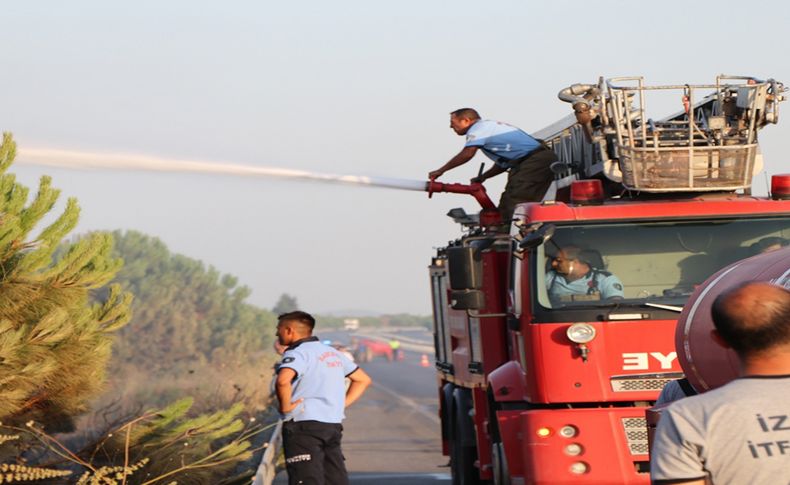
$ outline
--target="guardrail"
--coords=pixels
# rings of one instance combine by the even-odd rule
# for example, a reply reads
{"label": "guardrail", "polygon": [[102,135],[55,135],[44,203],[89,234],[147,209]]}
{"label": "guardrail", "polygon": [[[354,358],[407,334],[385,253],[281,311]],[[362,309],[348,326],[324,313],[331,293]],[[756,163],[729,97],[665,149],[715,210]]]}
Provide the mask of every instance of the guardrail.
{"label": "guardrail", "polygon": [[282,446],[282,420],[280,419],[277,423],[272,434],[255,475],[252,485],[271,485],[276,475],[276,465]]}

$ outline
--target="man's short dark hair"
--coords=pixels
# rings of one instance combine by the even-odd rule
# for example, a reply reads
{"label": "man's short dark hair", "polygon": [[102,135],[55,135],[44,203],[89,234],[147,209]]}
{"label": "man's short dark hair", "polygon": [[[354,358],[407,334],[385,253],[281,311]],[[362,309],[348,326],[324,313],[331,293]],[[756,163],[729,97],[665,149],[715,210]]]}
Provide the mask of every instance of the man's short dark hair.
{"label": "man's short dark hair", "polygon": [[461,108],[449,113],[453,116],[460,118],[464,118],[472,120],[476,120],[481,118],[479,114],[475,109],[469,108]]}
{"label": "man's short dark hair", "polygon": [[311,333],[315,326],[315,321],[314,317],[307,313],[303,311],[293,311],[282,314],[278,316],[278,323],[289,321],[294,321],[310,327]]}
{"label": "man's short dark hair", "polygon": [[790,291],[782,287],[765,282],[750,281],[739,285],[720,294],[715,300],[711,308],[712,319],[716,329],[724,341],[742,357],[755,354],[790,342]]}
{"label": "man's short dark hair", "polygon": [[576,246],[572,245],[568,245],[561,248],[565,256],[569,260],[577,260],[587,265],[591,268],[600,270],[604,270],[605,268],[601,254],[596,250]]}

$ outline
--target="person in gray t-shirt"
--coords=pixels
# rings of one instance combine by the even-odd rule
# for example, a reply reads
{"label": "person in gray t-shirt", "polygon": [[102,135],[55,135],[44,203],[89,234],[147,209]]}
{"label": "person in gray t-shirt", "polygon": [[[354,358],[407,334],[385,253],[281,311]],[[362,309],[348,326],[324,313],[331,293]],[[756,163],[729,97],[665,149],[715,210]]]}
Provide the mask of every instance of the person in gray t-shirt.
{"label": "person in gray t-shirt", "polygon": [[713,304],[712,313],[715,328],[714,337],[724,345],[734,349],[740,360],[742,377],[722,387],[700,395],[679,400],[671,404],[662,414],[655,437],[651,461],[651,478],[655,484],[672,483],[727,485],[732,484],[790,484],[790,407],[787,400],[790,395],[790,291],[782,287],[761,282],[750,282],[721,294]]}

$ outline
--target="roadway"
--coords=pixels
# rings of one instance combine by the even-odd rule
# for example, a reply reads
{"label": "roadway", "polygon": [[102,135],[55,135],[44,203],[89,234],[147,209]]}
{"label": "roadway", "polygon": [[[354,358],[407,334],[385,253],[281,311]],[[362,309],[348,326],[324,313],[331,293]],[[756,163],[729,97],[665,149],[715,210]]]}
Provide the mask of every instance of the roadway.
{"label": "roadway", "polygon": [[[433,353],[428,353],[429,366],[421,365],[422,355],[432,347],[432,334],[426,331],[407,330],[382,332],[363,330],[370,335],[382,337],[393,334],[402,336],[405,348],[403,361],[389,362],[380,357],[361,366],[372,377],[374,384],[361,399],[347,410],[344,425],[343,450],[352,485],[391,485],[450,484],[448,458],[441,455],[440,424],[438,413],[436,376],[433,364]],[[352,336],[347,332],[316,332],[320,338],[348,344]],[[274,482],[279,485],[288,482],[282,472]]]}

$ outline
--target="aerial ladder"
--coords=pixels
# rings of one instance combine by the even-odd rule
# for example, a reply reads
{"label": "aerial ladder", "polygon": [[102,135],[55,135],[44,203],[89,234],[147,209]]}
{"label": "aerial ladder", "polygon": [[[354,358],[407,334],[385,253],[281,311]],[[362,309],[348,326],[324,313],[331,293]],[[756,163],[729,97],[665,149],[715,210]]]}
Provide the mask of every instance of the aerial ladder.
{"label": "aerial ladder", "polygon": [[[785,87],[774,79],[762,80],[753,77],[718,75],[714,84],[702,85],[669,85],[647,86],[642,77],[601,78],[596,84],[575,84],[560,91],[558,97],[572,105],[574,114],[534,134],[553,148],[560,161],[555,167],[560,191],[578,178],[599,178],[626,191],[651,193],[676,192],[750,191],[753,175],[762,170],[762,159],[758,146],[758,130],[769,124],[778,123],[779,103],[784,100]],[[656,120],[647,116],[648,101],[655,102],[655,107],[664,108],[676,103],[681,109],[667,117]]]}

